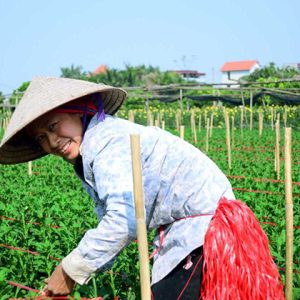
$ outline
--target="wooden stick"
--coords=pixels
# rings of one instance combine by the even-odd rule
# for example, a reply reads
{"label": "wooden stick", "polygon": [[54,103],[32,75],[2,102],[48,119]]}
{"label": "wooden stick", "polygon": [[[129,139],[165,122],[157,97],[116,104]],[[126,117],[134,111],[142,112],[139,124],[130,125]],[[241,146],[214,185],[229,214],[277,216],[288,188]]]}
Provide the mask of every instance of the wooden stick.
{"label": "wooden stick", "polygon": [[165,130],[165,121],[162,121],[162,129]]}
{"label": "wooden stick", "polygon": [[214,115],[212,112],[210,120],[210,134],[209,132],[210,139],[212,137],[213,123],[213,119]]}
{"label": "wooden stick", "polygon": [[200,112],[199,119],[199,131],[201,131],[201,118],[202,116]]}
{"label": "wooden stick", "polygon": [[209,118],[206,118],[206,153],[208,153],[209,145]]}
{"label": "wooden stick", "polygon": [[263,112],[260,111],[259,114],[259,136],[263,135],[262,134],[263,128]]}
{"label": "wooden stick", "polygon": [[32,161],[29,161],[28,164],[28,175],[30,175],[31,177],[32,173]]}
{"label": "wooden stick", "polygon": [[285,276],[286,280],[285,285],[285,292],[286,300],[292,300],[293,286],[293,211],[292,188],[292,177],[291,160],[292,162],[291,155],[291,128],[285,128],[285,192],[286,214],[286,267]]}
{"label": "wooden stick", "polygon": [[240,121],[241,137],[243,138],[243,127],[244,113],[244,107],[240,107],[241,110]]}
{"label": "wooden stick", "polygon": [[230,134],[230,127],[228,114],[226,110],[225,111],[225,117],[226,133],[226,142],[227,146],[228,160],[228,166],[230,170],[231,168],[231,151]]}
{"label": "wooden stick", "polygon": [[234,116],[231,117],[232,122],[231,129],[231,142],[233,148],[234,146],[234,127],[235,129],[234,120]]}
{"label": "wooden stick", "polygon": [[141,296],[143,300],[151,300],[150,275],[148,247],[147,234],[146,223],[144,215],[144,202],[143,197],[142,176],[140,152],[140,135],[130,135],[131,142],[132,160],[133,181],[134,185],[134,192],[135,208],[137,231],[137,236],[139,253],[140,269],[141,291]]}
{"label": "wooden stick", "polygon": [[253,93],[251,89],[250,94],[250,130],[252,130],[253,126]]}
{"label": "wooden stick", "polygon": [[275,155],[276,167],[275,172],[276,170],[277,175],[277,179],[281,178],[280,177],[280,129],[279,120],[277,120],[276,123],[275,127],[276,135]]}
{"label": "wooden stick", "polygon": [[180,138],[184,140],[184,125],[181,125],[180,128]]}
{"label": "wooden stick", "polygon": [[274,129],[274,110],[272,106],[271,108],[271,127],[273,131]]}

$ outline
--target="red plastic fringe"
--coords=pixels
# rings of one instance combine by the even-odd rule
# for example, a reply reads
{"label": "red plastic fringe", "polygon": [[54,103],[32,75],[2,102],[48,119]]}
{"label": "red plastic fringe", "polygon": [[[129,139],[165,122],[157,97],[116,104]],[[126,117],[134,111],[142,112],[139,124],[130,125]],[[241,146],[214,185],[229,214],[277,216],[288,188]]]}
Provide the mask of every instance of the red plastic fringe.
{"label": "red plastic fringe", "polygon": [[269,249],[268,239],[254,214],[247,205],[237,200],[228,200],[223,197],[220,201],[214,217],[211,222],[205,237],[203,252],[204,254],[204,276],[202,285],[201,296],[203,300],[254,300],[274,300],[285,300],[280,276],[277,267],[273,261]]}

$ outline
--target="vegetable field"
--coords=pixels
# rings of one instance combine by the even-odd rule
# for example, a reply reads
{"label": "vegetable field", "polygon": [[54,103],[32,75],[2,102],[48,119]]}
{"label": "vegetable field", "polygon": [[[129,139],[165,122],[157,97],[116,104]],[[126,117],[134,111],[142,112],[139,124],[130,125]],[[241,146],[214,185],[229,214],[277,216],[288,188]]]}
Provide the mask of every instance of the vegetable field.
{"label": "vegetable field", "polygon": [[[284,108],[267,107],[253,111],[237,108],[227,110],[230,127],[231,167],[228,163],[228,146],[226,142],[226,132],[223,109],[218,107],[209,107],[204,109],[197,109],[181,112],[177,110],[157,109],[150,112],[140,111],[119,111],[118,116],[138,123],[163,127],[193,144],[212,158],[228,177],[233,187],[236,197],[245,202],[251,207],[269,238],[271,252],[285,283],[285,258],[286,254],[284,160],[284,126],[292,127],[292,181],[294,217],[293,289],[294,299],[300,299],[300,143],[300,131],[298,125],[300,121],[300,109],[296,107]],[[97,225],[97,220],[93,210],[93,202],[82,189],[80,181],[73,173],[72,167],[58,158],[48,156],[32,162],[32,175],[28,175],[28,163],[0,167],[0,299],[37,297],[36,291],[43,287],[43,282],[51,273],[60,260],[76,246],[86,230]],[[140,299],[139,270],[137,244],[134,242],[121,253],[110,270],[105,270],[96,276],[85,286],[76,286],[73,295],[75,299],[103,297],[103,299]],[[277,167],[275,161],[276,119],[279,125],[279,147]],[[149,238],[150,243],[154,233],[150,233]],[[0,137],[4,129],[0,128]]]}

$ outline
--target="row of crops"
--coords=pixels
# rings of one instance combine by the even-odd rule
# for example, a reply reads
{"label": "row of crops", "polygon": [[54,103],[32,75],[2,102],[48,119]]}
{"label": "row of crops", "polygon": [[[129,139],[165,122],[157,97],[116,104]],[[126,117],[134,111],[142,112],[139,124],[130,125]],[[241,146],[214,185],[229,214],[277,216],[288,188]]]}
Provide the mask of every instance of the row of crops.
{"label": "row of crops", "polygon": [[[130,111],[119,111],[118,116],[143,124],[163,126],[176,135],[180,135],[180,125],[184,125],[184,139],[195,145],[213,159],[228,177],[234,189],[237,198],[247,203],[253,210],[269,238],[271,252],[285,282],[285,200],[283,148],[284,125],[292,127],[292,169],[294,212],[294,242],[293,289],[294,299],[300,299],[300,176],[300,131],[297,126],[300,120],[300,107],[267,107],[250,110],[246,108],[232,108],[228,110],[231,122],[231,145],[232,165],[228,167],[225,126],[223,108],[217,107],[209,107],[190,111],[179,111],[158,108],[150,113],[142,110]],[[28,163],[0,167],[0,299],[34,297],[38,295],[33,291],[42,289],[44,279],[48,277],[61,259],[75,247],[86,230],[98,224],[93,209],[93,204],[82,188],[79,180],[73,174],[72,167],[58,158],[47,156],[32,163],[32,175],[28,175]],[[97,275],[85,286],[76,286],[73,296],[77,299],[101,297],[105,299],[140,299],[139,270],[137,244],[133,243],[122,252],[111,269]],[[274,169],[275,122],[279,119],[281,130],[279,179]],[[2,127],[6,125],[8,112],[4,112],[1,117]],[[258,114],[263,114],[263,130],[259,132],[261,118]],[[154,233],[150,233],[149,238],[150,244]],[[0,133],[3,136],[3,127]]]}

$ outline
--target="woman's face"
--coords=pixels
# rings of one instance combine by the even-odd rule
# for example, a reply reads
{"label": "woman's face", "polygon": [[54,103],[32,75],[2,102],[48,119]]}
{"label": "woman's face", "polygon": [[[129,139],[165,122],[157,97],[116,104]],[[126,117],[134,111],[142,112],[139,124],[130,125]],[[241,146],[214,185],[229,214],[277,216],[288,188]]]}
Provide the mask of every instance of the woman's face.
{"label": "woman's face", "polygon": [[81,144],[82,140],[82,135],[83,131],[81,119],[80,120],[81,114],[60,113],[56,113],[50,112],[39,118],[29,125],[27,131],[31,137],[33,137],[36,141],[42,148],[47,153],[62,157],[69,162],[73,163],[79,154],[79,148]]}

